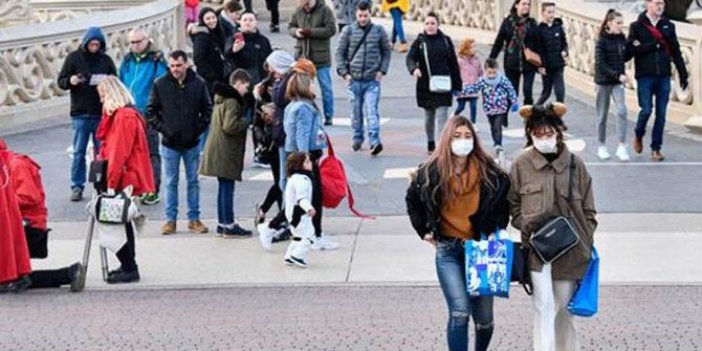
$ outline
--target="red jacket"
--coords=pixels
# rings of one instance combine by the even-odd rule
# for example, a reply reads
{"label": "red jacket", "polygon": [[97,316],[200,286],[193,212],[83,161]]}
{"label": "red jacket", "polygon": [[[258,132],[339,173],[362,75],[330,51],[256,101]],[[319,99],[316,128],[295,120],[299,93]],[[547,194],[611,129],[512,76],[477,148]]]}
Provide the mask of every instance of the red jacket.
{"label": "red jacket", "polygon": [[15,190],[22,218],[28,220],[30,226],[34,228],[43,230],[47,229],[47,209],[45,203],[45,195],[41,179],[40,172],[41,167],[31,158],[25,155],[13,153],[9,163],[10,174]]}
{"label": "red jacket", "polygon": [[[11,180],[9,174],[9,164],[10,153],[4,150],[0,150],[0,284],[13,281],[24,275],[31,273],[31,266],[28,247],[22,223],[22,219],[17,202],[17,197]],[[0,140],[3,145],[5,144]]]}
{"label": "red jacket", "polygon": [[133,186],[133,195],[136,196],[155,191],[154,181],[146,135],[146,125],[144,120],[138,112],[133,107],[125,107],[116,110],[111,116],[104,114],[97,132],[97,137],[100,141],[100,147],[99,158],[108,161],[108,172],[107,177],[108,187],[120,191],[129,185]]}

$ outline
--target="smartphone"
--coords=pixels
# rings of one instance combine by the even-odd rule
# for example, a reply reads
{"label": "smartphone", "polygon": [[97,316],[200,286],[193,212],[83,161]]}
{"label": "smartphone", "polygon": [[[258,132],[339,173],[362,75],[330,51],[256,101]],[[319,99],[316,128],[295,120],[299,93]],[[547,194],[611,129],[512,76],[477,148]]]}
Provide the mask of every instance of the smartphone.
{"label": "smartphone", "polygon": [[239,32],[237,32],[234,34],[234,38],[235,42],[244,42],[244,38],[243,33]]}

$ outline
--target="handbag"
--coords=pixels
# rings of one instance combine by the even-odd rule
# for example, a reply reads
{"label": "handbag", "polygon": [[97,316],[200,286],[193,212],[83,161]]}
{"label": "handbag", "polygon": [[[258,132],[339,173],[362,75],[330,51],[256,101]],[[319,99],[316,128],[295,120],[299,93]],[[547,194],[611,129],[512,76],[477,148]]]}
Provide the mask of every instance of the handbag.
{"label": "handbag", "polygon": [[[559,216],[547,222],[544,226],[531,236],[530,243],[534,251],[544,263],[550,263],[556,260],[577,245],[580,239],[570,219],[564,216]],[[572,199],[572,193],[575,169],[574,155],[571,153],[569,176],[569,188],[568,201],[569,209]]]}
{"label": "handbag", "polygon": [[510,280],[513,282],[518,282],[529,296],[533,294],[533,289],[528,265],[529,259],[529,250],[522,247],[521,243],[517,242],[512,242],[513,246],[513,256],[511,274]]}
{"label": "handbag", "polygon": [[431,71],[430,64],[428,57],[428,51],[426,41],[423,45],[423,52],[429,78],[429,88],[430,92],[437,93],[446,93],[451,91],[452,86],[451,81],[451,77],[448,75],[432,75]]}
{"label": "handbag", "polygon": [[524,54],[527,61],[531,64],[537,67],[541,67],[542,65],[542,60],[539,54],[532,50],[527,47],[524,47]]}
{"label": "handbag", "polygon": [[131,221],[129,210],[133,200],[123,192],[112,195],[103,193],[98,196],[95,202],[95,213],[97,221],[101,223],[112,224],[125,224]]}
{"label": "handbag", "polygon": [[91,162],[89,172],[88,178],[89,182],[93,183],[94,188],[98,193],[102,193],[107,191],[107,178],[108,166],[107,160],[95,160]]}
{"label": "handbag", "polygon": [[48,257],[48,234],[50,229],[44,230],[25,225],[24,230],[28,247],[29,248],[30,258],[37,258],[42,259]]}
{"label": "handbag", "polygon": [[507,237],[500,236],[499,229],[495,234],[493,239],[488,240],[486,236],[483,234],[480,241],[473,240],[469,240],[464,243],[466,284],[467,291],[470,296],[495,296],[507,298],[509,294],[510,280],[513,262],[513,242]]}
{"label": "handbag", "polygon": [[575,293],[568,304],[568,310],[572,315],[584,317],[590,317],[596,314],[598,310],[598,295],[599,273],[599,256],[597,251],[594,246],[592,249],[592,256],[585,274],[578,287]]}

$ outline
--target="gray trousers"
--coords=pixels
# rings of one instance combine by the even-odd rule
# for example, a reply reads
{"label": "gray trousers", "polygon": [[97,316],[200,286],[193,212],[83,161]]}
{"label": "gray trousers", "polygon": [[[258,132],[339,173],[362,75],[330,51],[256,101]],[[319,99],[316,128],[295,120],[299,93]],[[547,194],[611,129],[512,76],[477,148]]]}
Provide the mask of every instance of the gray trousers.
{"label": "gray trousers", "polygon": [[621,84],[615,85],[597,85],[596,90],[596,108],[598,120],[597,129],[598,140],[600,144],[604,144],[606,140],[607,117],[609,112],[610,98],[614,101],[616,109],[617,119],[617,134],[620,143],[624,143],[626,139],[627,127],[627,110],[625,100],[625,87]]}
{"label": "gray trousers", "polygon": [[425,130],[427,137],[427,142],[432,142],[436,141],[435,131],[438,129],[439,136],[448,118],[448,106],[442,106],[434,109],[424,109],[425,115]]}

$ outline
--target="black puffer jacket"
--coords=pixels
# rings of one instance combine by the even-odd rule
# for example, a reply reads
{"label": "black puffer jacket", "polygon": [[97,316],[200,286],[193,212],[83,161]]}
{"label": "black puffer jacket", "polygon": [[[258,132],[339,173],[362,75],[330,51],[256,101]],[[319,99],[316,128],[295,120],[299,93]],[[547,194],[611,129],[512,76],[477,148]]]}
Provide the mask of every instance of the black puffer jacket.
{"label": "black puffer jacket", "polygon": [[229,38],[225,47],[225,57],[234,69],[243,69],[247,71],[251,77],[251,86],[257,84],[266,77],[266,72],[264,69],[265,60],[272,51],[271,45],[268,39],[258,31],[251,33],[242,32],[244,39],[244,47],[239,51],[235,53],[232,50],[234,43],[234,37]]}
{"label": "black puffer jacket", "polygon": [[550,26],[546,22],[541,22],[537,29],[537,41],[540,43],[542,63],[545,68],[550,69],[556,69],[564,67],[566,63],[561,53],[562,51],[568,52],[568,47],[566,35],[563,27],[563,23],[560,18],[556,18]]}
{"label": "black puffer jacket", "polygon": [[462,82],[455,49],[450,37],[440,31],[435,35],[428,35],[422,32],[413,43],[406,58],[406,65],[411,75],[417,67],[421,72],[423,76],[416,81],[416,93],[417,105],[421,108],[433,109],[444,106],[451,106],[453,98],[451,92],[443,93],[434,93],[429,90],[429,75],[424,54],[425,44],[428,50],[428,61],[430,61],[431,75],[447,75],[451,77],[452,90],[456,91],[460,90],[462,86]]}
{"label": "black puffer jacket", "polygon": [[[646,25],[652,26],[651,22],[644,11],[629,27],[628,46],[635,60],[635,75],[637,79],[643,77],[650,77],[671,76],[671,62],[674,62],[680,76],[680,80],[686,82],[688,77],[688,73],[685,66],[680,49],[680,45],[677,36],[674,23],[662,16],[655,27],[664,35],[665,42],[658,42],[646,27]],[[634,41],[638,41],[641,45],[635,46]]]}
{"label": "black puffer jacket", "polygon": [[150,125],[163,135],[162,144],[167,147],[178,150],[187,150],[197,145],[199,136],[209,124],[213,108],[208,89],[203,79],[194,72],[188,69],[182,85],[174,78],[170,72],[155,81],[147,107],[146,117]]}
{"label": "black puffer jacket", "polygon": [[541,52],[539,42],[537,39],[537,22],[532,18],[527,18],[525,23],[526,31],[523,44],[515,35],[515,18],[511,15],[503,20],[491,50],[489,57],[495,59],[499,56],[499,54],[506,45],[504,57],[504,69],[507,71],[531,71],[536,70],[536,67],[530,64],[524,56],[523,51],[524,46],[525,46],[536,52]]}
{"label": "black puffer jacket", "polygon": [[[433,197],[431,191],[439,182],[438,170],[434,165],[430,165],[427,179],[424,165],[420,165],[407,190],[406,197],[407,212],[413,227],[421,240],[425,234],[431,233],[435,239],[441,235],[440,226],[442,202],[440,191],[436,191]],[[479,206],[477,212],[469,218],[476,232],[488,234],[498,229],[505,229],[509,222],[509,203],[507,199],[507,194],[510,188],[510,181],[508,175],[497,169],[493,169],[489,172],[496,189],[491,189],[485,181],[481,182]],[[479,240],[479,236],[474,239]]]}
{"label": "black puffer jacket", "polygon": [[223,59],[224,55],[224,38],[220,25],[211,30],[204,26],[192,26],[189,30],[193,45],[193,60],[196,66],[197,72],[206,82],[210,91],[214,83],[218,81],[225,82],[225,76]]}
{"label": "black puffer jacket", "polygon": [[596,84],[601,85],[613,85],[620,84],[619,78],[621,74],[625,74],[625,64],[631,57],[630,52],[627,50],[625,34],[616,34],[602,33],[597,41],[595,51],[595,75],[594,79]]}

